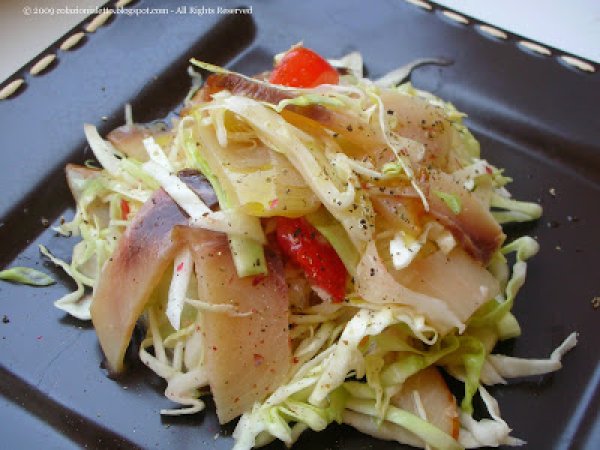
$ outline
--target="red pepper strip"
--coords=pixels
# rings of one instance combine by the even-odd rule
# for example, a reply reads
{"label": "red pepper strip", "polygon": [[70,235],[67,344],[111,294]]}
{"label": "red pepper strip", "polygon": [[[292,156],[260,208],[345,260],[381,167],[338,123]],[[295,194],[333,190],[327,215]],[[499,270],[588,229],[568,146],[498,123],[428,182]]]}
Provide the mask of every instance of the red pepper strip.
{"label": "red pepper strip", "polygon": [[302,268],[310,284],[321,289],[331,296],[334,303],[344,301],[347,275],[346,268],[330,243],[304,218],[293,219],[284,217],[278,217],[276,231],[277,242],[284,253],[295,263]]}
{"label": "red pepper strip", "polygon": [[339,80],[339,74],[326,60],[315,52],[305,47],[298,47],[292,49],[285,54],[279,64],[274,68],[269,79],[271,83],[292,87],[307,88],[315,87],[322,84],[338,84]]}
{"label": "red pepper strip", "polygon": [[126,220],[130,212],[130,209],[129,204],[126,200],[122,199],[121,200],[120,205],[121,209],[122,219],[125,220]]}

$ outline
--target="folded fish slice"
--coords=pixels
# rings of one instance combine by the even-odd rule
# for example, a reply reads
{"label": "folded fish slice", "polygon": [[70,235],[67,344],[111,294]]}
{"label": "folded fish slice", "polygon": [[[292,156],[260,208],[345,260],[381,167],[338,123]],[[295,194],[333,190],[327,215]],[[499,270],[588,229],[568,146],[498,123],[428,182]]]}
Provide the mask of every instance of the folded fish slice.
{"label": "folded fish slice", "polygon": [[205,334],[205,362],[220,424],[226,423],[252,408],[253,403],[262,401],[283,382],[291,364],[291,353],[288,337],[288,299],[282,264],[274,254],[267,254],[268,276],[238,278],[225,236],[219,236],[207,241],[195,234],[198,230],[191,230],[187,235],[192,236],[190,244],[198,278],[198,292],[200,299],[209,303],[233,305],[240,313],[250,312],[250,315],[233,315],[215,311],[204,311],[203,330]]}
{"label": "folded fish slice", "polygon": [[[117,373],[123,370],[123,358],[131,337],[136,321],[144,309],[150,295],[183,243],[173,238],[172,231],[176,225],[187,225],[188,217],[165,191],[160,189],[144,204],[120,239],[112,256],[105,264],[94,290],[91,312],[91,317],[110,370]],[[203,178],[198,173],[197,178]]]}

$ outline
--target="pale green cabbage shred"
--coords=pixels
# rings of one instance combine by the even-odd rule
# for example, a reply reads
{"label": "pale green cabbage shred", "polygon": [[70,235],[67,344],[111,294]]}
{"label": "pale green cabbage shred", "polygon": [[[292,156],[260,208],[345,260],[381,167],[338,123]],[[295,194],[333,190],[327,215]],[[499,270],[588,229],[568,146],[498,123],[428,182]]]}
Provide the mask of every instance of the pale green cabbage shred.
{"label": "pale green cabbage shred", "polygon": [[[211,156],[232,143],[240,145],[257,138],[272,152],[282,156],[301,176],[323,207],[305,215],[333,246],[352,277],[370,242],[377,240],[389,243],[389,259],[396,271],[408,267],[417,256],[433,245],[448,254],[459,245],[450,232],[435,220],[418,236],[404,230],[389,236],[375,236],[373,207],[361,184],[361,179],[402,179],[410,182],[426,211],[429,205],[409,161],[424,151],[422,144],[396,134],[381,101],[381,86],[363,78],[361,54],[354,53],[332,63],[349,69],[339,86],[322,86],[310,89],[284,88],[294,96],[275,105],[224,92],[174,124],[174,139],[164,148],[151,137],[143,141],[149,157],[146,162],[125,156],[90,125],[84,126],[88,142],[103,170],[87,178],[74,180],[77,205],[73,219],[55,228],[60,234],[80,237],[69,264],[40,246],[41,252],[73,278],[78,288],[57,301],[55,305],[81,320],[89,320],[91,296],[85,292],[94,286],[103,266],[138,210],[161,185],[190,216],[190,225],[227,233],[239,276],[267,273],[263,245],[266,241],[259,217],[251,215],[228,183],[224,166],[215,165]],[[530,360],[493,354],[494,343],[520,335],[520,326],[511,309],[527,274],[527,260],[538,252],[539,244],[527,235],[508,243],[493,255],[487,269],[500,284],[500,294],[484,303],[463,325],[464,330],[441,334],[426,316],[401,303],[373,303],[353,294],[344,303],[316,305],[290,316],[290,336],[295,342],[294,365],[284,384],[241,416],[233,434],[236,450],[250,449],[278,439],[291,446],[305,430],[321,431],[333,422],[362,423],[376,436],[380,429],[410,431],[411,442],[427,448],[452,449],[521,444],[501,417],[497,403],[483,385],[503,383],[508,378],[547,373],[561,368],[561,356],[577,343],[574,333],[545,360]],[[176,266],[192,267],[190,253],[187,249],[178,254],[171,270],[164,277],[144,312],[149,331],[140,348],[140,359],[168,383],[164,395],[184,407],[160,411],[164,414],[193,414],[205,408],[201,396],[209,394],[209,378],[204,363],[202,334],[196,331],[204,310],[236,315],[240,313],[229,305],[213,305],[198,297],[193,271],[177,272]],[[530,221],[540,217],[542,210],[538,204],[513,200],[504,186],[512,180],[480,157],[479,144],[461,120],[466,116],[449,103],[405,83],[391,88],[403,95],[422,98],[441,111],[458,133],[452,154],[461,165],[452,176],[488,206],[499,223]],[[350,114],[375,127],[396,158],[378,170],[371,163],[345,155],[331,136],[319,140],[287,122],[280,113],[291,106],[316,106]],[[418,391],[414,391],[415,410],[409,411],[394,405],[392,400],[409,377],[434,364],[464,383],[458,440],[428,422]],[[222,211],[213,213],[175,174],[186,167],[202,171],[214,189]],[[451,193],[435,192],[455,214],[461,213],[460,199]],[[486,406],[488,418],[474,420],[472,400],[478,394]],[[225,69],[192,60],[200,68],[218,73],[230,73]],[[379,83],[391,85],[406,73],[399,70]],[[203,130],[214,130],[215,142],[200,141]],[[229,114],[245,125],[242,129],[230,129]],[[514,265],[509,269],[507,254],[515,253]],[[124,217],[122,203],[126,201],[130,212]],[[405,442],[402,436],[387,437]]]}

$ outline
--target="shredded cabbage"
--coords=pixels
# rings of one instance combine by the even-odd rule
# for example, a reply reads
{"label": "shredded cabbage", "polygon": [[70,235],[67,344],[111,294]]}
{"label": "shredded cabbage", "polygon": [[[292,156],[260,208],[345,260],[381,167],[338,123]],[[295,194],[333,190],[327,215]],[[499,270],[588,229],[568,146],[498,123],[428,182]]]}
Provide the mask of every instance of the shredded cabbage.
{"label": "shredded cabbage", "polygon": [[497,401],[482,387],[479,387],[479,391],[486,407],[492,419],[482,419],[478,422],[470,415],[463,412],[460,416],[461,428],[459,435],[460,444],[465,448],[479,448],[483,446],[497,447],[501,445],[520,446],[526,443],[520,439],[510,436],[510,429],[505,421],[500,416],[500,412]]}
{"label": "shredded cabbage", "polygon": [[558,370],[562,367],[561,358],[570,350],[576,346],[577,342],[577,333],[571,333],[560,346],[556,348],[548,359],[529,359],[492,354],[487,357],[486,362],[492,366],[494,370],[500,377],[507,378],[511,378],[527,376],[544,374]]}
{"label": "shredded cabbage", "polygon": [[356,192],[355,184],[359,184],[351,177],[343,182],[347,188],[342,191],[337,187],[331,171],[325,171],[318,160],[320,156],[317,142],[289,124],[281,117],[256,101],[243,97],[231,96],[221,100],[222,106],[244,118],[256,131],[258,137],[273,150],[284,154],[301,175],[329,211],[344,227],[353,243],[359,251],[364,248],[365,242],[369,240],[372,231],[368,224],[372,222],[372,217],[368,215],[365,209],[352,207],[353,202],[364,204],[368,200],[365,195]]}
{"label": "shredded cabbage", "polygon": [[497,194],[492,194],[491,203],[491,207],[503,209],[499,211],[493,211],[493,215],[499,223],[518,222],[526,222],[540,218],[542,213],[542,207],[536,203],[526,202],[513,200]]}
{"label": "shredded cabbage", "polygon": [[[413,414],[390,405],[384,417],[386,421],[399,425],[422,439],[423,441],[437,449],[452,450],[459,450],[463,447],[450,436],[428,422]],[[368,400],[350,399],[346,402],[346,407],[350,410],[363,414],[377,417],[377,410],[374,403]]]}
{"label": "shredded cabbage", "polygon": [[[292,360],[277,383],[242,414],[234,432],[235,450],[250,449],[279,439],[290,447],[306,430],[321,431],[333,422],[346,423],[373,436],[427,448],[452,449],[524,444],[512,436],[497,403],[483,385],[504,384],[508,378],[545,374],[561,369],[563,356],[578,343],[574,332],[545,359],[530,359],[493,353],[496,342],[520,336],[522,327],[511,310],[526,277],[528,260],[540,250],[536,240],[525,235],[501,247],[504,237],[497,224],[537,220],[543,212],[539,204],[514,200],[506,187],[513,180],[481,157],[479,143],[463,122],[465,115],[448,102],[402,81],[420,64],[445,64],[443,60],[419,59],[373,82],[364,78],[362,56],[355,51],[330,63],[343,70],[339,84],[300,89],[275,85],[193,59],[191,64],[218,75],[231,74],[250,86],[250,93],[220,91],[206,98],[196,94],[202,78],[190,68],[193,81],[181,116],[161,135],[134,124],[130,105],[126,109],[126,129],[140,133],[134,144],[148,153],[143,162],[127,155],[138,154],[102,138],[94,126],[84,125],[85,136],[101,168],[67,167],[67,178],[77,204],[73,219],[55,228],[61,235],[81,237],[67,263],[40,246],[40,252],[65,271],[76,282],[76,290],[55,301],[57,307],[82,320],[89,320],[93,295],[85,291],[95,285],[136,214],[160,187],[189,215],[188,226],[226,234],[237,274],[254,287],[271,275],[280,292],[289,294],[287,341]],[[208,312],[229,320],[265,320],[253,309],[243,310],[226,298],[211,303],[198,294],[199,268],[194,266],[193,248],[179,241],[169,268],[148,298],[142,318],[148,329],[139,350],[140,360],[166,382],[165,396],[179,407],[160,410],[165,415],[194,414],[206,408],[202,398],[212,387],[205,358],[210,345],[202,327]],[[322,300],[323,286],[313,282],[278,249],[275,217],[305,217],[316,229],[314,240],[333,249],[344,266],[345,298],[340,304]],[[437,371],[438,367],[465,385],[459,412],[451,392],[431,402],[430,384],[408,391],[409,382]],[[184,169],[196,169],[204,175],[216,194],[220,209],[212,210],[177,174]],[[419,280],[418,266],[434,269],[434,259],[466,273],[447,283],[443,292],[429,280]],[[488,237],[489,223],[479,235],[458,220],[468,215],[471,196],[490,212],[495,234]],[[0,278],[40,284],[53,281],[38,273],[15,268],[0,272]],[[461,187],[461,196],[428,187],[436,174]],[[480,279],[477,304],[467,313],[460,312],[469,299],[463,284]],[[453,217],[442,217],[428,207],[435,195],[449,208]],[[479,261],[470,257],[467,243],[491,247]],[[452,424],[434,425],[439,407],[454,413]],[[474,417],[474,401],[479,395],[486,408]],[[273,103],[260,94],[272,90],[280,100]],[[398,407],[407,397],[412,404],[407,410]],[[458,266],[456,253],[470,264]],[[506,256],[515,253],[512,268]],[[255,364],[261,365],[262,355],[255,355]],[[448,388],[440,376],[443,393]],[[412,117],[421,110],[426,117]]]}
{"label": "shredded cabbage", "polygon": [[319,105],[335,108],[342,108],[346,104],[337,98],[323,95],[313,94],[306,94],[291,99],[287,99],[280,101],[277,105],[275,109],[277,112],[281,112],[284,108],[290,105],[300,106]]}
{"label": "shredded cabbage", "polygon": [[351,52],[339,59],[329,59],[328,61],[333,67],[340,68],[344,68],[349,70],[351,75],[355,77],[356,80],[359,80],[363,78],[363,61],[362,56],[359,52],[353,51],[355,52]]}
{"label": "shredded cabbage", "polygon": [[0,271],[0,279],[33,286],[47,286],[55,283],[54,279],[48,275],[38,270],[26,267],[14,267]]}
{"label": "shredded cabbage", "polygon": [[172,279],[169,289],[166,312],[165,313],[171,324],[175,330],[180,330],[180,325],[181,315],[188,289],[188,286],[191,280],[193,271],[193,261],[191,252],[188,248],[184,248],[175,258],[174,263],[174,267]]}
{"label": "shredded cabbage", "polygon": [[[201,154],[198,144],[194,139],[192,131],[184,126],[187,124],[195,125],[196,121],[189,116],[182,119],[179,126],[177,135],[178,141],[185,151],[185,156],[187,165],[193,168],[200,170],[210,183],[217,196],[221,209],[229,209],[235,206],[206,159],[206,155]],[[263,249],[261,243],[244,236],[232,234],[228,238],[234,261],[238,275],[242,277],[247,276],[267,274],[266,262]],[[250,226],[256,228],[258,220],[248,217],[242,219],[252,224]],[[203,129],[199,127],[199,132]]]}
{"label": "shredded cabbage", "polygon": [[437,59],[426,58],[422,59],[418,59],[410,63],[396,69],[386,74],[378,79],[374,82],[377,86],[385,88],[395,86],[405,81],[414,69],[422,65],[434,64],[437,65],[445,65],[449,64],[449,61],[442,59]]}
{"label": "shredded cabbage", "polygon": [[392,240],[390,240],[389,247],[393,265],[396,270],[400,270],[408,266],[417,256],[430,237],[446,255],[456,246],[456,241],[450,232],[442,227],[437,221],[431,221],[426,224],[420,236],[416,240],[403,230],[398,231]]}
{"label": "shredded cabbage", "polygon": [[462,207],[460,198],[456,195],[440,191],[434,191],[434,194],[440,198],[453,213],[457,215],[461,212]]}
{"label": "shredded cabbage", "polygon": [[55,264],[62,268],[76,283],[77,289],[55,301],[54,305],[58,308],[81,320],[90,320],[90,308],[92,297],[84,295],[84,285],[81,279],[82,275],[72,268],[73,267],[60,259],[52,255],[45,246],[41,245],[39,247],[41,253],[48,258]]}

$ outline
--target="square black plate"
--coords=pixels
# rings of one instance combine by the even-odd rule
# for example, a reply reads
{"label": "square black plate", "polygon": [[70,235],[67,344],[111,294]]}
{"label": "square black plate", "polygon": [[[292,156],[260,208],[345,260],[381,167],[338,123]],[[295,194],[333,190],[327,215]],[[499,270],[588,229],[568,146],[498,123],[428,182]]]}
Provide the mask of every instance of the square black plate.
{"label": "square black plate", "polygon": [[[530,265],[529,278],[514,309],[523,326],[523,335],[505,347],[514,356],[545,357],[572,331],[579,331],[579,345],[565,358],[563,370],[551,375],[531,378],[492,390],[515,435],[529,441],[528,448],[600,448],[599,358],[600,312],[591,306],[592,298],[600,295],[597,266],[600,259],[600,74],[583,74],[560,64],[556,59],[522,52],[512,36],[506,41],[485,37],[471,24],[463,26],[445,18],[436,6],[431,12],[398,0],[366,1],[251,1],[252,15],[219,14],[218,7],[237,7],[238,2],[207,0],[185,14],[147,14],[136,16],[116,15],[73,52],[61,52],[55,44],[47,50],[58,54],[58,63],[42,77],[26,77],[26,87],[12,99],[0,102],[0,192],[0,266],[20,265],[37,266],[53,273],[60,282],[44,290],[0,282],[0,335],[0,418],[3,448],[137,448],[230,448],[229,427],[220,428],[211,409],[194,417],[162,419],[158,411],[169,404],[162,396],[164,382],[140,366],[115,383],[100,367],[101,355],[92,329],[53,308],[52,301],[73,288],[69,280],[39,255],[37,247],[41,242],[59,256],[68,258],[73,243],[42,227],[42,216],[56,224],[62,215],[71,216],[73,209],[62,171],[66,162],[81,162],[92,156],[83,139],[82,123],[97,123],[102,134],[122,123],[124,103],[132,102],[135,120],[143,122],[165,116],[178,104],[188,90],[187,61],[192,56],[251,74],[269,67],[274,54],[301,40],[325,55],[336,58],[352,50],[362,51],[369,74],[375,77],[416,58],[443,57],[454,60],[452,67],[422,67],[413,74],[413,84],[449,100],[470,115],[468,122],[482,143],[483,155],[515,178],[511,191],[519,198],[541,201],[545,209],[543,220],[516,230],[536,235],[543,249]],[[323,433],[306,433],[297,444],[298,449],[398,448],[397,444],[379,442],[345,427],[333,426]],[[135,8],[169,7],[165,1],[147,0],[136,3]],[[200,7],[214,8],[216,13],[200,15]]]}

